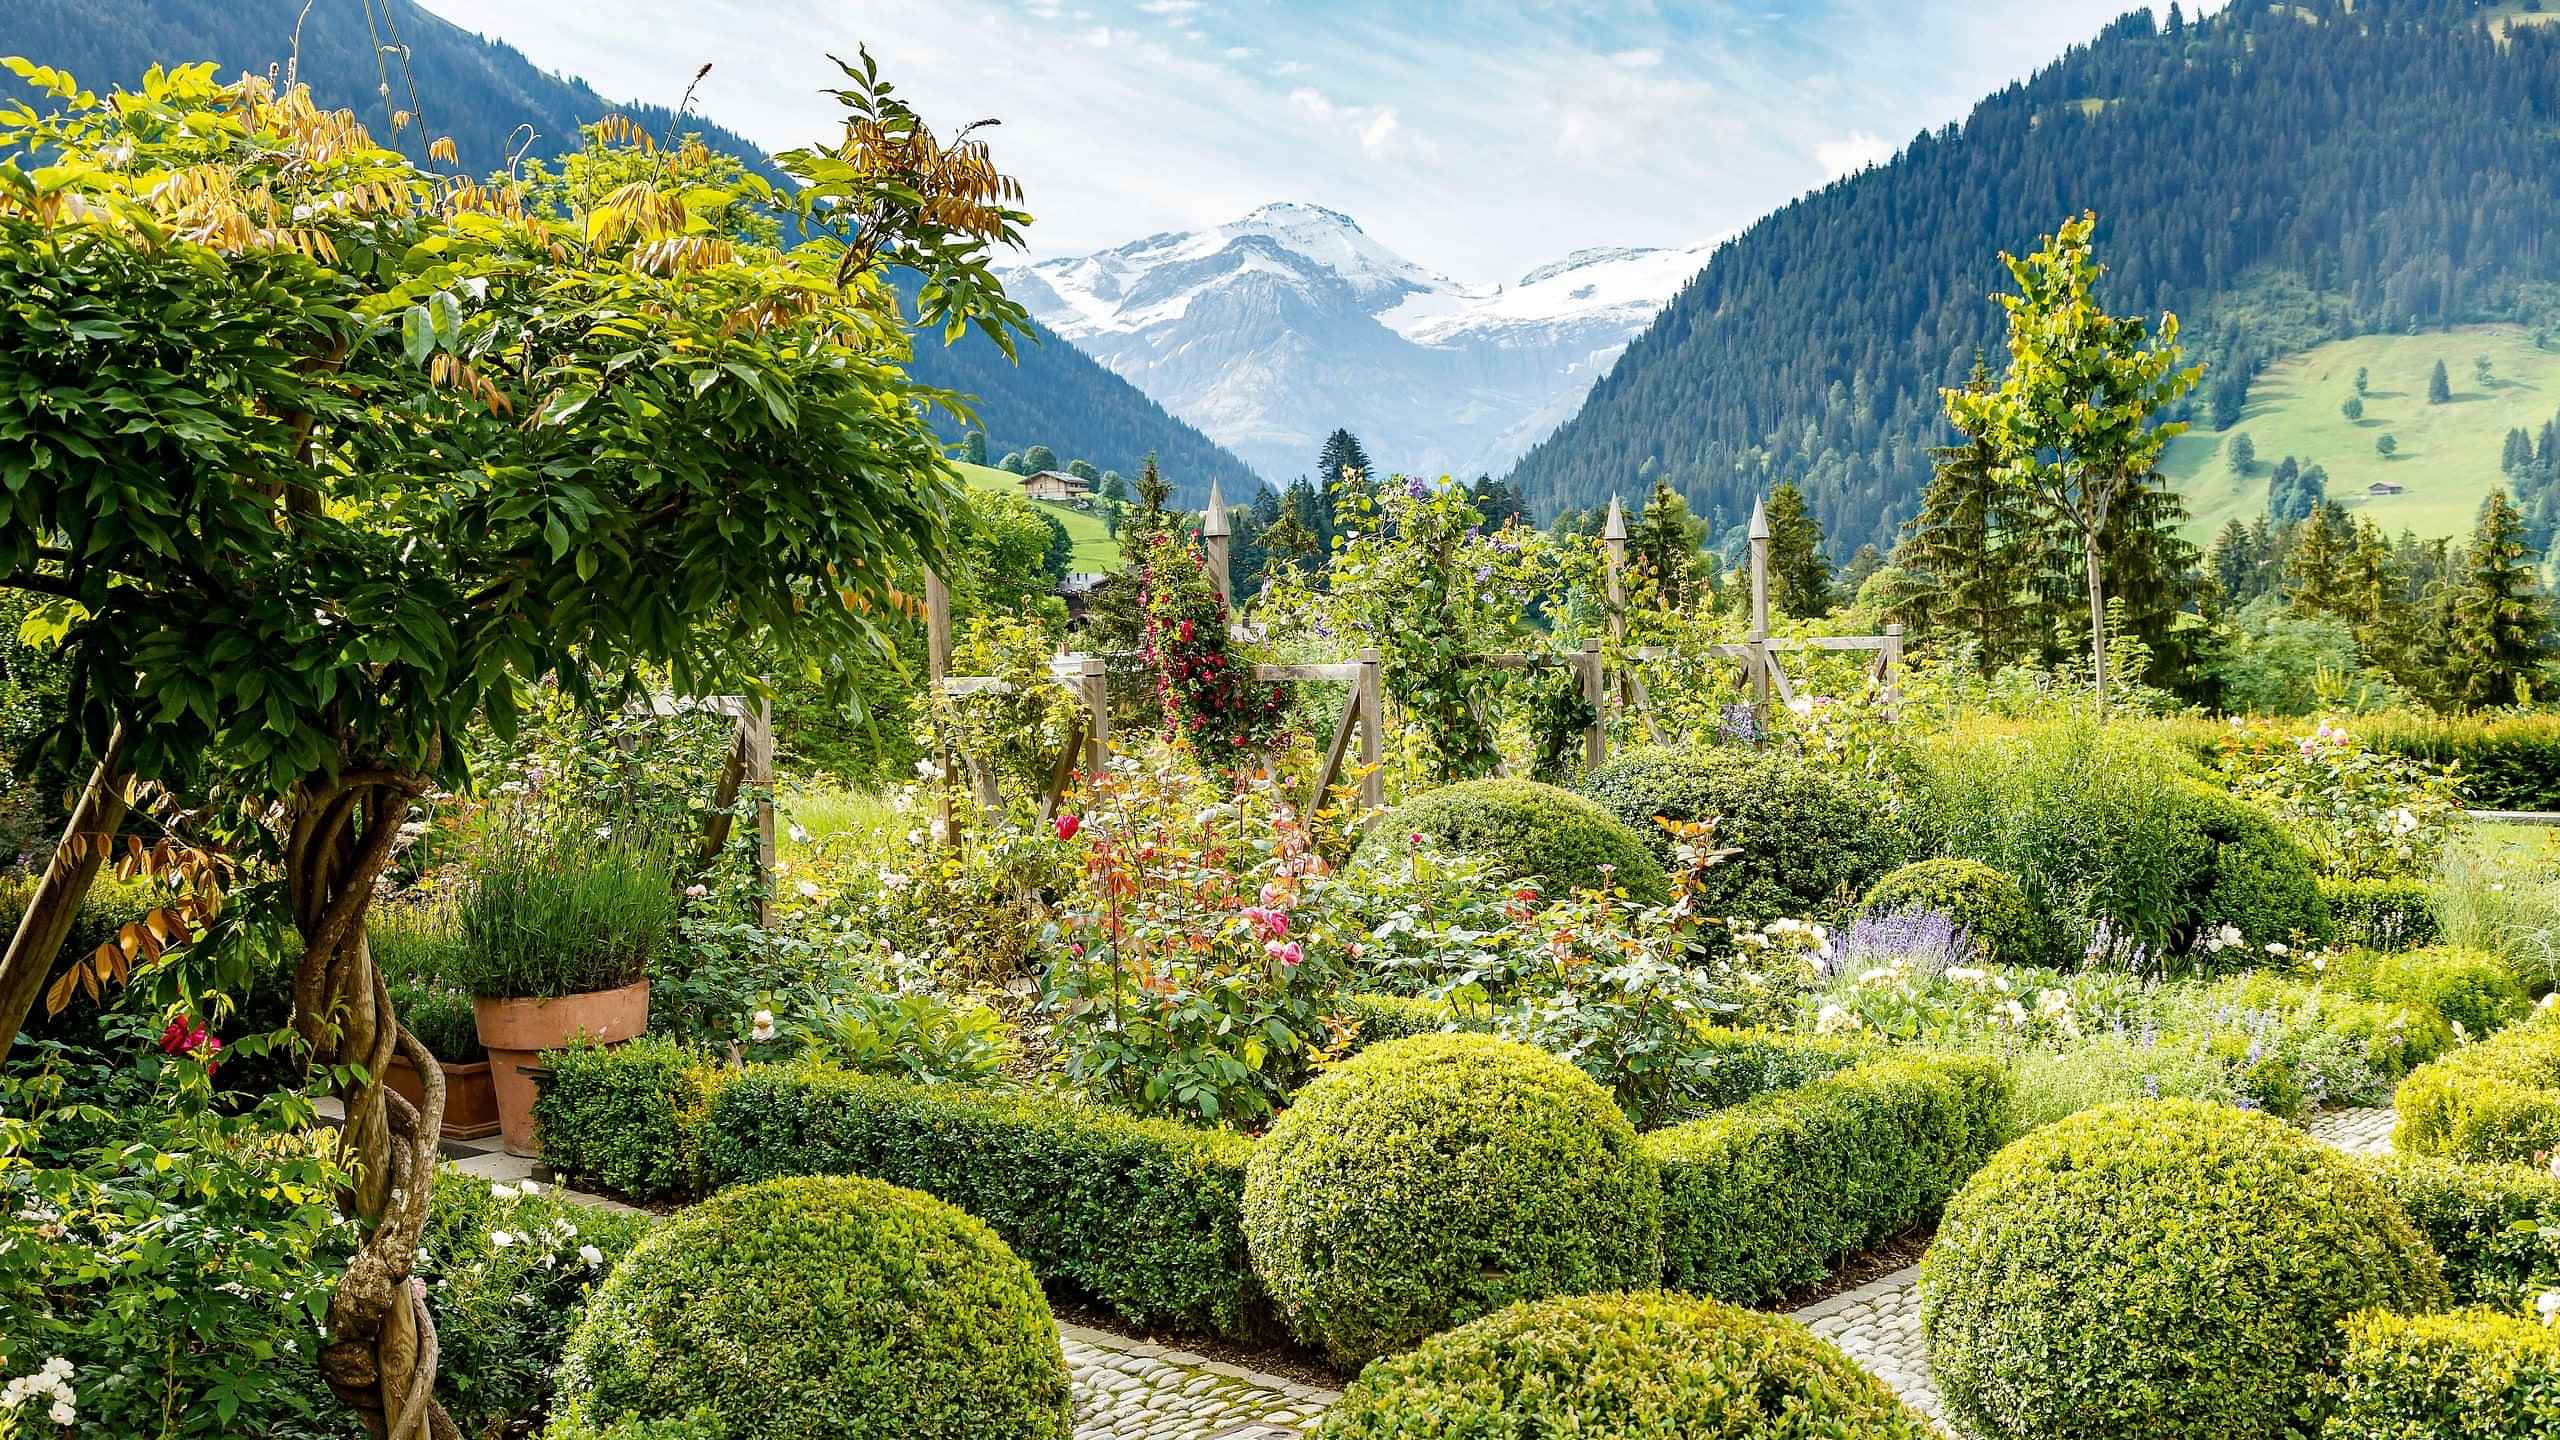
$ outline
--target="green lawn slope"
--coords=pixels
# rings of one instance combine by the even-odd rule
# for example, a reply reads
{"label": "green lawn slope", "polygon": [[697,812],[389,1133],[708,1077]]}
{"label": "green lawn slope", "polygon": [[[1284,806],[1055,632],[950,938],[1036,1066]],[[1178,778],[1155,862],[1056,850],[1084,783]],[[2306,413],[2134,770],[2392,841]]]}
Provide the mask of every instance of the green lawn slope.
{"label": "green lawn slope", "polygon": [[[1060,521],[1074,545],[1070,571],[1084,573],[1113,573],[1123,564],[1120,548],[1100,515],[1055,502],[1035,501],[1031,503]],[[1019,493],[1020,478],[1002,470],[953,460],[954,467],[973,488]]]}
{"label": "green lawn slope", "polygon": [[[2185,498],[2193,515],[2190,533],[2201,544],[2233,517],[2250,522],[2266,508],[2269,475],[2286,454],[2327,469],[2329,497],[2394,534],[2405,528],[2425,537],[2467,536],[2482,498],[2504,479],[2498,466],[2506,433],[2517,426],[2535,435],[2560,407],[2560,351],[2543,349],[2520,326],[2490,325],[2411,335],[2376,335],[2326,343],[2270,364],[2253,384],[2242,420],[2227,432],[2199,427],[2171,444],[2162,468]],[[2250,436],[2258,460],[2248,476],[2232,473],[2225,448],[2240,433]],[[2360,366],[2371,371],[2362,420],[2348,421],[2340,411]],[[2427,402],[2428,379],[2438,359],[2447,367],[2453,399],[2440,405]],[[2400,495],[2367,496],[2367,486],[2386,479],[2404,487]],[[2375,440],[2386,433],[2397,438],[2397,451],[2389,460],[2376,453]],[[2475,356],[2491,360],[2491,377],[2485,386],[2475,376]]]}

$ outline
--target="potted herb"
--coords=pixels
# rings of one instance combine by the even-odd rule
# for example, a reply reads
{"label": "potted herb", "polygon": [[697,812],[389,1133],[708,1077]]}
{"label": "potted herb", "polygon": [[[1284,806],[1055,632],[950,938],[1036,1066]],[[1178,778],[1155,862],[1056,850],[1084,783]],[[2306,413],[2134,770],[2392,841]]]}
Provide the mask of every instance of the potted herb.
{"label": "potted herb", "polygon": [[[498,1132],[497,1108],[486,1053],[478,1038],[470,996],[456,985],[462,941],[455,915],[449,906],[388,905],[375,908],[367,922],[368,943],[392,993],[397,1015],[434,1058],[446,1081],[446,1102],[440,1134],[447,1139],[476,1139]],[[405,1054],[395,1053],[384,1083],[416,1105],[424,1094],[422,1079]]]}
{"label": "potted herb", "polygon": [[472,998],[478,1037],[488,1053],[504,1146],[511,1154],[539,1155],[532,1115],[545,1053],[580,1039],[605,1045],[627,1040],[648,1028],[648,969],[671,942],[678,908],[672,864],[667,852],[645,833],[611,823],[563,818],[526,823],[523,816],[493,817],[474,856],[458,905],[462,940],[458,981]]}

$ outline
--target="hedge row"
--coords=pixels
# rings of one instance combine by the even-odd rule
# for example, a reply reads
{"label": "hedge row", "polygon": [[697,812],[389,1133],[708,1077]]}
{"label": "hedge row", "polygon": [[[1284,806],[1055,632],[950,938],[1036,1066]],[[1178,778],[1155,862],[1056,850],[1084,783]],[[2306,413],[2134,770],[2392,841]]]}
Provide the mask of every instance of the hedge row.
{"label": "hedge row", "polygon": [[2486,1310],[2402,1317],[2377,1309],[2349,1318],[2338,1406],[2323,1435],[2330,1440],[2560,1440],[2560,1332],[2526,1317]]}
{"label": "hedge row", "polygon": [[534,1114],[546,1161],[558,1170],[590,1179],[611,1191],[640,1201],[661,1201],[700,1193],[706,1185],[699,1148],[711,1097],[727,1073],[706,1057],[662,1039],[645,1037],[611,1048],[580,1044],[551,1054]]}
{"label": "hedge row", "polygon": [[1832,1261],[1899,1234],[1932,1217],[2008,1138],[2011,1130],[2006,1069],[1984,1057],[1907,1056],[1862,1063],[1790,1090],[1768,1093],[1700,1120],[1648,1135],[1645,1144],[1662,1169],[1667,1284],[1679,1289],[1744,1303],[1763,1301],[1822,1279]]}
{"label": "hedge row", "polygon": [[1246,1166],[1253,1143],[1239,1135],[1135,1118],[1077,1101],[909,1083],[813,1065],[754,1066],[722,1085],[711,1101],[700,1149],[707,1178],[718,1186],[790,1175],[851,1174],[883,1180],[935,1196],[985,1221],[1043,1277],[1065,1281],[1132,1324],[1247,1336],[1259,1324],[1261,1292],[1249,1262],[1240,1219]]}
{"label": "hedge row", "polygon": [[2539,811],[2560,810],[2560,715],[2543,713],[2474,717],[2380,716],[2353,722],[2356,734],[2371,746],[2455,767],[2458,791],[2465,805],[2477,809]]}
{"label": "hedge row", "polygon": [[2560,1148],[2560,1026],[2538,1015],[2532,1022],[2511,1027],[2478,1044],[2459,1048],[2411,1072],[2396,1089],[2394,1146],[2399,1152],[2478,1161],[2527,1161]]}
{"label": "hedge row", "polygon": [[2330,909],[2338,942],[2387,952],[2433,945],[2440,936],[2440,925],[2430,906],[2428,884],[2418,879],[2375,879],[2353,880],[2322,879],[2318,886]]}
{"label": "hedge row", "polygon": [[2446,1279],[2456,1302],[2464,1304],[2512,1304],[2528,1284],[2551,1273],[2560,1253],[2538,1231],[2545,1226],[2560,1226],[2560,1179],[2528,1165],[2466,1163],[2433,1156],[2394,1155],[2370,1161],[2384,1189],[2397,1201],[2443,1259]]}

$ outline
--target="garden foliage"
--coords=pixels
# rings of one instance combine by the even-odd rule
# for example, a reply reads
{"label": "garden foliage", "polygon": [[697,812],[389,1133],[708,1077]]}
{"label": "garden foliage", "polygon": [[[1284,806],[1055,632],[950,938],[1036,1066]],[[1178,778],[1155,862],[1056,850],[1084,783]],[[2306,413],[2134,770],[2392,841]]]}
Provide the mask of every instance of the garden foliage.
{"label": "garden foliage", "polygon": [[1702,913],[1760,923],[1784,917],[1844,919],[1856,897],[1902,859],[1905,843],[1885,815],[1874,790],[1783,752],[1638,747],[1623,752],[1584,780],[1582,792],[1645,838],[1662,866],[1671,861],[1671,839],[1655,820],[1714,821],[1717,843],[1738,850],[1710,874],[1699,900]]}
{"label": "garden foliage", "polygon": [[2346,1345],[2337,1409],[2322,1434],[2324,1440],[2551,1440],[2560,1437],[2560,1335],[2549,1324],[2497,1310],[2475,1310],[2409,1317],[2376,1310],[2352,1317],[2345,1323]]}
{"label": "garden foliage", "polygon": [[1497,861],[1515,878],[1534,879],[1559,892],[1577,889],[1623,889],[1632,900],[1657,903],[1666,898],[1665,852],[1654,852],[1632,827],[1574,793],[1533,781],[1500,779],[1463,782],[1428,791],[1391,811],[1363,845],[1359,864],[1386,865],[1398,848],[1417,845],[1416,836],[1450,850],[1479,854]]}

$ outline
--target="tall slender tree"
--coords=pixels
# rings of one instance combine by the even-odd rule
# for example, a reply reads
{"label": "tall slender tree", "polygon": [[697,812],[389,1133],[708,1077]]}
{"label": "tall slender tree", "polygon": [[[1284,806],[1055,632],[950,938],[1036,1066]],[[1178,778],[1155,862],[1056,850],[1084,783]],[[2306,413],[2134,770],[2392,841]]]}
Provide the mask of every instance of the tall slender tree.
{"label": "tall slender tree", "polygon": [[2494,488],[2481,507],[2470,544],[2465,551],[2449,608],[2444,661],[2447,697],[2464,710],[2530,702],[2532,680],[2553,654],[2551,607],[2536,579],[2532,555],[2524,542],[2524,522],[2504,487]]}
{"label": "tall slender tree", "polygon": [[[1962,444],[1935,450],[1936,472],[1917,516],[1905,526],[1905,537],[1895,552],[1895,562],[1925,578],[1925,583],[1904,606],[1914,625],[1923,631],[1970,640],[1977,666],[1985,677],[2035,648],[2035,625],[2025,599],[2029,586],[2025,551],[2033,539],[2016,502],[2016,491],[2000,481],[1998,452],[1981,437],[1970,437]],[[1973,385],[1987,392],[1991,381],[1978,361]]]}
{"label": "tall slender tree", "polygon": [[1365,481],[1372,478],[1370,459],[1360,441],[1348,429],[1338,428],[1325,439],[1319,455],[1316,472],[1318,486],[1328,490],[1341,482],[1349,475]]}
{"label": "tall slender tree", "polygon": [[1831,564],[1823,549],[1824,537],[1818,520],[1809,512],[1803,493],[1793,482],[1782,482],[1771,491],[1765,509],[1771,533],[1769,557],[1769,591],[1772,608],[1795,618],[1817,618],[1830,612],[1834,602]]}
{"label": "tall slender tree", "polygon": [[1706,525],[1692,516],[1684,498],[1664,480],[1657,479],[1651,496],[1628,535],[1630,556],[1652,583],[1656,602],[1665,609],[1680,609],[1710,593],[1702,551]]}
{"label": "tall slender tree", "polygon": [[2095,704],[2101,717],[2106,709],[2106,536],[2119,504],[2145,486],[2167,441],[2186,429],[2184,421],[2159,422],[2157,416],[2196,385],[2203,367],[2180,368],[2177,316],[2164,313],[2156,330],[2141,319],[2111,316],[2098,303],[2094,288],[2104,272],[2093,256],[2094,212],[2067,221],[2028,258],[2001,257],[2018,291],[1997,297],[2009,316],[2009,369],[1995,390],[1950,389],[1941,396],[1960,432],[1985,438],[1999,456],[2000,476],[2040,500],[2076,536],[2083,550]]}

